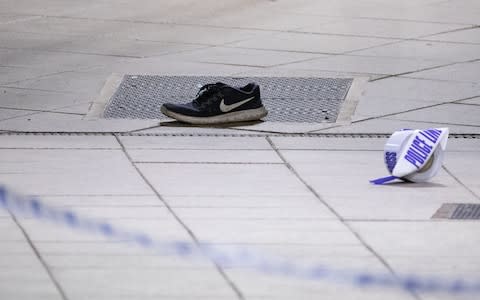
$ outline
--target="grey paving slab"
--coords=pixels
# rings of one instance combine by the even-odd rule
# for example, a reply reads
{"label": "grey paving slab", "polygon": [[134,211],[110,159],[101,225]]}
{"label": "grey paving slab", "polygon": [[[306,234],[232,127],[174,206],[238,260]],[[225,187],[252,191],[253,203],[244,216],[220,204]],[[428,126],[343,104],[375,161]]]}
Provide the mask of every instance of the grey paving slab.
{"label": "grey paving slab", "polygon": [[295,220],[295,221],[307,219],[335,219],[336,217],[325,207],[320,203],[316,203],[316,205],[308,205],[285,207],[222,207],[218,208],[206,207],[176,207],[175,212],[184,220],[192,219],[219,220],[220,223],[223,220],[243,219],[256,220],[278,219],[279,220]]}
{"label": "grey paving slab", "polygon": [[[113,226],[129,232],[140,233],[146,234],[155,240],[162,242],[168,242],[180,240],[183,241],[189,241],[189,237],[184,229],[175,221],[171,215],[166,215],[162,218],[153,218],[149,219],[148,216],[143,217],[137,214],[134,218],[123,218],[97,215],[90,213],[90,219],[107,222]],[[64,253],[70,251],[68,244],[91,243],[95,243],[99,253],[105,252],[102,249],[104,243],[110,243],[115,241],[110,240],[99,234],[77,230],[75,231],[65,226],[55,226],[49,223],[41,222],[34,219],[25,219],[20,222],[29,234],[30,238],[35,244],[40,243],[59,243],[58,251]],[[144,250],[143,254],[156,254],[138,247],[134,245],[125,243],[116,244],[119,254],[130,250],[127,248],[132,248],[138,250]],[[79,216],[89,216],[84,213]],[[75,254],[75,249],[69,253]],[[123,251],[122,248],[128,249]]]}
{"label": "grey paving slab", "polygon": [[433,101],[438,102],[458,100],[470,97],[478,96],[480,89],[480,85],[475,83],[453,82],[437,81],[406,78],[399,78],[395,77],[381,80],[369,83],[365,88],[364,98],[377,98],[382,97],[386,99],[404,99],[418,100],[420,103],[424,101]]}
{"label": "grey paving slab", "polygon": [[68,291],[72,299],[88,299],[93,296],[97,297],[114,298],[117,296],[139,297],[139,295],[163,297],[204,297],[215,296],[230,297],[234,298],[233,292],[230,288],[216,271],[205,272],[207,270],[149,270],[138,268],[136,269],[112,270],[57,270],[55,273],[61,285]]}
{"label": "grey paving slab", "polygon": [[162,269],[166,271],[170,270],[187,269],[204,269],[206,272],[215,271],[213,264],[207,261],[191,261],[187,259],[171,256],[149,255],[97,255],[85,255],[44,255],[45,259],[49,262],[49,266],[54,270],[63,270],[67,269],[78,270],[97,270],[102,269],[104,270],[133,269],[157,270]]}
{"label": "grey paving slab", "polygon": [[[174,43],[159,39],[151,41],[140,40],[135,38],[129,39],[123,38],[113,33],[111,38],[90,36],[91,37],[81,37],[69,35],[62,35],[53,32],[43,33],[39,33],[34,30],[30,30],[30,32],[0,32],[0,35],[10,49],[17,49],[41,51],[56,51],[69,53],[70,52],[81,54],[85,54],[131,58],[137,58],[160,55],[199,48],[202,45],[194,45]],[[47,42],[54,39],[58,45],[54,48]]]}
{"label": "grey paving slab", "polygon": [[100,119],[96,120],[70,119],[50,119],[46,118],[28,122],[27,122],[22,118],[0,121],[0,130],[11,131],[36,132],[127,132],[149,128],[158,125],[158,121],[154,120],[112,120]]}
{"label": "grey paving slab", "polygon": [[[380,74],[395,74],[429,68],[438,64],[478,59],[479,42],[477,32],[479,5],[475,0],[441,1],[422,0],[398,2],[360,1],[266,1],[190,2],[142,0],[136,2],[88,1],[67,3],[51,0],[36,2],[22,0],[0,2],[0,82],[16,86],[0,88],[0,110],[16,108],[84,114],[110,73],[126,74],[350,77],[365,76],[376,80]],[[156,127],[158,122],[86,120],[50,113],[0,122],[0,130],[101,132],[141,130],[145,133],[187,135],[155,137],[120,137],[130,153],[140,159],[176,161],[180,164],[138,164],[162,197],[201,239],[223,242],[222,247],[249,245],[273,255],[285,255],[303,263],[320,262],[330,266],[384,273],[388,270],[344,227],[287,168],[278,162],[265,138],[219,137],[223,134],[263,134],[268,131],[299,132],[324,129],[328,132],[390,133],[401,128],[422,128],[448,125],[452,133],[480,133],[475,117],[477,98],[464,101],[469,110],[437,110],[427,118],[420,115],[408,121],[383,116],[438,103],[479,96],[477,63],[466,63],[407,75],[415,78],[391,78],[370,83],[353,119],[380,117],[368,121],[310,128],[264,123],[253,126],[221,128]],[[430,221],[431,214],[444,202],[479,202],[478,198],[443,170],[430,184],[372,187],[367,180],[386,174],[381,157],[384,139],[345,139],[273,137],[273,141],[301,175],[398,272],[478,277],[478,232],[476,222]],[[41,198],[53,206],[71,209],[162,239],[189,239],[185,229],[167,213],[161,202],[142,181],[111,136],[83,136],[57,137],[0,136],[0,182],[11,183],[17,192],[47,195]],[[239,299],[208,261],[196,263],[171,257],[157,257],[148,251],[60,229],[29,219],[20,220],[58,279],[68,299]],[[61,299],[44,270],[35,261],[32,252],[6,212],[0,212],[0,266],[0,299]],[[244,268],[226,271],[247,299],[415,299],[411,295],[397,290],[361,289],[324,282],[310,282],[260,275]],[[445,163],[448,170],[478,196],[477,154],[480,148],[476,139],[450,139]],[[354,54],[323,57],[308,52],[335,54],[372,47]],[[420,294],[422,300],[447,299],[444,295]],[[382,46],[398,38],[428,38]],[[210,162],[237,162],[233,164],[197,164],[203,159]],[[462,125],[441,124],[457,118]],[[316,57],[321,57],[301,64],[293,62]],[[216,136],[187,136],[203,133]]]}
{"label": "grey paving slab", "polygon": [[242,290],[248,299],[290,299],[295,298],[308,299],[318,299],[319,295],[324,299],[391,299],[395,300],[400,299],[415,299],[406,292],[395,290],[368,289],[352,288],[351,286],[322,280],[316,281],[307,281],[293,280],[282,277],[253,276],[246,271],[241,270],[239,271],[234,270],[227,272]]}
{"label": "grey paving slab", "polygon": [[441,204],[449,201],[456,202],[478,201],[468,191],[443,170],[429,183],[423,184],[395,184],[383,186],[370,185],[369,180],[389,175],[383,162],[383,155],[381,151],[376,152],[372,151],[357,152],[353,155],[347,151],[343,152],[339,151],[332,152],[326,151],[301,151],[283,150],[282,153],[304,180],[316,190],[318,194],[344,218],[349,219],[386,220],[399,219],[416,219],[429,220]]}
{"label": "grey paving slab", "polygon": [[385,97],[376,96],[374,97],[362,96],[356,108],[353,120],[360,120],[371,117],[380,117],[386,115],[393,114],[405,111],[415,110],[424,107],[438,104],[438,100],[423,100],[415,99],[395,98],[395,94],[390,97],[383,96]]}
{"label": "grey paving slab", "polygon": [[237,150],[239,151],[231,150],[158,150],[142,149],[140,150],[129,150],[128,152],[135,163],[149,163],[153,162],[162,163],[171,163],[175,162],[180,163],[260,163],[282,163],[281,159],[278,156],[273,150],[269,151],[261,150]]}
{"label": "grey paving slab", "polygon": [[480,125],[480,107],[471,105],[453,104],[446,104],[444,105],[400,114],[390,117],[391,119],[421,121],[434,123],[453,124],[478,127]]}
{"label": "grey paving slab", "polygon": [[177,59],[189,61],[210,63],[217,64],[225,64],[249,66],[260,67],[268,67],[277,65],[288,64],[300,61],[308,60],[323,56],[318,54],[292,53],[286,53],[275,51],[248,49],[244,49],[221,47],[215,47],[213,48],[205,48],[198,50],[171,56],[172,59]]}
{"label": "grey paving slab", "polygon": [[355,51],[353,53],[361,55],[375,56],[392,57],[431,59],[446,60],[452,62],[466,61],[476,59],[478,58],[478,53],[480,50],[480,45],[446,43],[430,41],[405,41],[399,43],[377,47],[365,50]]}
{"label": "grey paving slab", "polygon": [[73,208],[82,207],[118,207],[146,207],[163,206],[163,203],[154,195],[103,195],[86,195],[88,196],[80,195],[43,195],[42,198],[45,202],[52,206],[57,207]]}
{"label": "grey paving slab", "polygon": [[305,195],[285,196],[281,195],[265,196],[254,196],[256,195],[244,196],[240,195],[238,196],[229,196],[227,200],[222,196],[164,196],[170,207],[179,208],[201,208],[214,210],[217,208],[249,208],[253,211],[257,208],[291,208],[312,207],[318,208],[318,200],[312,195]]}
{"label": "grey paving slab", "polygon": [[3,299],[17,299],[21,300],[25,299],[32,299],[32,298],[44,300],[58,300],[63,298],[52,283],[44,282],[33,282],[17,281],[15,282],[0,282],[0,296]]}
{"label": "grey paving slab", "polygon": [[248,244],[261,245],[266,244],[291,245],[327,245],[334,247],[337,245],[359,245],[358,239],[344,226],[337,221],[329,221],[319,222],[318,220],[313,222],[304,222],[300,219],[297,219],[292,226],[292,221],[287,220],[279,221],[266,220],[267,223],[258,221],[254,222],[247,220],[243,220],[243,222],[236,222],[226,221],[222,222],[222,226],[215,227],[214,224],[218,224],[218,221],[194,220],[186,220],[187,224],[195,231],[197,237],[202,241],[223,244]]}
{"label": "grey paving slab", "polygon": [[43,91],[27,89],[17,88],[0,87],[0,103],[3,108],[43,110],[66,109],[71,106],[77,105],[85,102],[89,99],[84,95],[75,94],[69,93],[64,93],[52,91]]}
{"label": "grey paving slab", "polygon": [[[5,120],[2,122],[7,122],[12,121],[29,123],[48,122],[61,122],[78,121],[82,121],[83,117],[82,115],[74,114],[61,113],[41,112],[35,112],[35,111],[23,116],[20,116]],[[1,127],[1,122],[0,125]]]}
{"label": "grey paving slab", "polygon": [[15,72],[8,74],[2,75],[2,78],[12,78],[18,80],[31,78],[35,75],[45,74],[68,71],[83,70],[94,67],[115,65],[115,64],[138,59],[103,55],[96,55],[92,53],[78,53],[55,51],[28,49],[18,49],[0,48],[0,56],[3,65],[11,67]]}
{"label": "grey paving slab", "polygon": [[50,279],[46,272],[42,272],[34,267],[31,268],[12,268],[6,269],[4,268],[0,269],[0,277],[3,283],[4,282],[20,280],[39,282],[43,281],[48,286]]}
{"label": "grey paving slab", "polygon": [[411,77],[441,80],[454,81],[458,81],[476,83],[480,83],[480,61],[478,62],[472,62],[452,65],[441,68],[430,70],[418,72],[407,76]]}
{"label": "grey paving slab", "polygon": [[80,72],[68,72],[46,76],[43,76],[39,78],[24,80],[16,83],[8,84],[8,86],[26,89],[36,89],[45,90],[52,89],[59,92],[72,92],[83,91],[95,95],[99,93],[104,84],[107,77],[110,73],[109,71],[105,71],[99,70],[100,71]]}
{"label": "grey paving slab", "polygon": [[[478,259],[477,249],[479,241],[477,232],[479,224],[478,222],[383,222],[379,224],[378,222],[352,222],[351,224],[367,242],[379,252],[385,259],[391,263],[396,270],[403,273],[418,270],[418,272],[434,272],[440,267],[449,272],[442,275],[449,275],[453,277],[462,275],[462,265],[466,272],[471,271],[471,264],[459,264],[458,262],[466,258],[470,258],[472,262]],[[427,264],[422,264],[418,267],[414,263],[431,252],[432,246],[435,250],[435,254],[434,260],[439,261],[438,258],[442,257],[441,266],[433,263]],[[404,258],[412,258],[409,262]],[[424,270],[419,270],[420,266]],[[449,270],[448,267],[455,268]],[[478,277],[478,268],[476,272]],[[440,275],[440,271],[436,274]]]}
{"label": "grey paving slab", "polygon": [[[308,189],[299,181],[290,172],[284,165],[227,165],[171,164],[166,165],[152,164],[142,164],[138,166],[141,171],[157,190],[161,195],[221,195],[225,196],[234,195],[255,195],[259,196],[268,195],[302,195],[309,194]],[[178,178],[192,178],[195,182],[186,189],[184,181],[178,181]]]}
{"label": "grey paving slab", "polygon": [[29,268],[36,269],[40,271],[43,267],[41,263],[36,256],[32,253],[28,254],[17,254],[3,255],[0,259],[0,268],[4,269],[23,268]]}
{"label": "grey paving slab", "polygon": [[394,41],[391,39],[384,39],[360,37],[352,37],[329,35],[317,35],[305,33],[280,33],[274,35],[255,38],[230,44],[230,46],[235,47],[258,49],[263,49],[317,53],[333,53],[337,54],[381,45]]}
{"label": "grey paving slab", "polygon": [[480,133],[477,127],[456,125],[449,124],[435,123],[424,121],[410,121],[396,120],[388,118],[375,118],[343,126],[333,127],[329,129],[322,130],[317,132],[332,133],[385,133],[390,134],[397,130],[406,129],[421,129],[426,128],[447,127],[450,129],[450,133]]}
{"label": "grey paving slab", "polygon": [[[291,133],[293,134],[306,133],[312,131],[319,130],[330,127],[332,123],[328,122],[310,123],[306,123],[280,122],[273,122],[268,121],[252,125],[239,126],[235,128],[239,130],[251,131],[255,131],[259,133],[283,133],[287,134]],[[339,123],[343,123],[346,121],[338,122]]]}
{"label": "grey paving slab", "polygon": [[31,16],[13,15],[8,15],[10,14],[4,15],[2,14],[0,17],[0,24],[2,25],[14,23],[19,22],[27,21],[33,19],[40,18],[37,16]]}
{"label": "grey paving slab", "polygon": [[450,153],[448,159],[445,163],[446,168],[463,184],[467,186],[476,196],[480,201],[480,185],[478,180],[480,171],[479,172],[480,160],[480,148],[478,144],[475,152],[461,153]]}
{"label": "grey paving slab", "polygon": [[463,103],[476,105],[480,105],[480,97],[477,98],[475,98],[461,101],[458,103]]}
{"label": "grey paving slab", "polygon": [[[295,68],[295,64],[292,64],[292,68],[288,65],[282,66],[278,66],[267,68],[257,68],[242,72],[235,73],[234,75],[239,76],[265,76],[298,77],[314,77],[337,78],[352,78],[361,77],[373,79],[385,76],[385,75],[372,74],[366,73],[351,72],[335,71],[330,71],[315,69],[307,69]],[[308,63],[304,64],[308,66]]]}
{"label": "grey paving slab", "polygon": [[198,149],[209,150],[228,150],[232,149],[245,150],[271,150],[272,148],[266,139],[262,137],[257,137],[253,138],[249,137],[223,137],[193,136],[189,137],[181,136],[168,137],[156,136],[121,136],[120,139],[127,149],[187,149],[194,150]]}
{"label": "grey paving slab", "polygon": [[[185,61],[178,59],[171,58],[169,54],[163,56],[134,60],[130,60],[125,62],[116,64],[109,66],[112,73],[129,74],[161,75],[182,76],[199,76],[203,75],[218,76],[229,76],[241,72],[245,72],[257,69],[259,67],[253,67],[241,65],[204,63],[191,61]],[[176,57],[173,54],[171,56]]]}
{"label": "grey paving slab", "polygon": [[[218,14],[214,19],[207,16],[195,19],[193,22],[200,24],[204,24],[223,27],[229,27],[281,31],[294,30],[302,27],[333,22],[338,20],[339,17],[307,15],[303,15],[292,13],[287,11],[283,12],[276,12],[272,15],[272,9],[274,9],[276,4],[268,3],[257,3],[255,7],[242,7],[242,9],[230,13]],[[237,5],[245,5],[239,2]]]}
{"label": "grey paving slab", "polygon": [[11,255],[24,254],[33,255],[32,249],[29,244],[25,241],[21,241],[2,241],[2,248],[0,252],[1,254],[6,256]]}
{"label": "grey paving slab", "polygon": [[465,30],[449,32],[445,33],[437,34],[426,37],[424,39],[440,41],[471,43],[475,43],[480,44],[480,29],[478,28],[473,28]]}
{"label": "grey paving slab", "polygon": [[[231,125],[222,126],[204,127],[193,126],[185,124],[178,122],[172,122],[162,122],[155,126],[141,130],[135,131],[135,133],[146,136],[150,135],[155,136],[174,136],[193,137],[201,135],[205,135],[220,136],[224,135],[226,136],[239,133],[235,126]],[[252,133],[249,135],[258,135],[258,133]],[[244,131],[240,133],[248,134],[248,132]]]}
{"label": "grey paving slab", "polygon": [[446,61],[438,60],[430,60],[414,58],[415,59],[407,58],[379,57],[375,56],[361,56],[339,55],[333,55],[335,56],[321,57],[303,62],[291,63],[282,67],[288,69],[314,70],[323,71],[332,71],[350,73],[358,73],[379,75],[377,74],[390,75],[415,71],[417,70],[441,65],[446,63]]}
{"label": "grey paving slab", "polygon": [[80,195],[91,194],[109,194],[114,195],[125,194],[129,195],[136,194],[153,194],[137,173],[125,156],[120,150],[44,150],[22,149],[2,149],[0,157],[0,181],[20,193],[27,194],[76,194]]}
{"label": "grey paving slab", "polygon": [[454,152],[472,151],[476,151],[474,152],[480,151],[480,140],[478,139],[455,139],[449,138],[447,146],[447,152],[456,151]]}
{"label": "grey paving slab", "polygon": [[105,148],[114,149],[120,149],[120,146],[114,136],[83,136],[79,135],[75,136],[43,135],[0,135],[0,148],[14,148],[37,149],[61,148],[64,149],[74,148],[91,149]]}
{"label": "grey paving slab", "polygon": [[23,116],[28,114],[32,112],[30,112],[21,110],[11,109],[0,109],[0,121],[10,119],[17,117]]}
{"label": "grey paving slab", "polygon": [[0,234],[1,232],[0,238],[3,244],[3,242],[25,242],[25,237],[22,232],[18,229],[17,225],[9,218],[5,218],[5,219],[0,220]]}
{"label": "grey paving slab", "polygon": [[283,150],[349,150],[353,151],[358,150],[373,150],[377,151],[382,149],[386,141],[385,139],[373,138],[352,138],[318,137],[270,137],[270,138],[278,149]]}
{"label": "grey paving slab", "polygon": [[91,218],[100,219],[104,219],[113,220],[114,223],[116,219],[153,219],[151,220],[160,219],[169,219],[171,216],[170,212],[164,207],[158,204],[155,206],[130,206],[124,207],[120,206],[110,207],[112,206],[106,207],[99,206],[87,207],[89,206],[76,207],[74,208],[75,212],[81,215],[87,216]]}
{"label": "grey paving slab", "polygon": [[105,256],[146,256],[157,255],[143,249],[133,246],[128,246],[121,242],[103,241],[100,242],[94,241],[35,241],[35,245],[40,252],[46,257],[51,256],[84,256],[87,258],[90,256],[96,256],[100,257]]}
{"label": "grey paving slab", "polygon": [[323,24],[318,24],[311,26],[301,28],[300,31],[314,32],[318,33],[339,34],[361,36],[370,36],[392,38],[399,38],[406,39],[419,37],[425,35],[449,31],[466,27],[464,25],[429,23],[426,22],[418,23],[400,20],[376,19],[358,19],[350,19],[340,20]]}

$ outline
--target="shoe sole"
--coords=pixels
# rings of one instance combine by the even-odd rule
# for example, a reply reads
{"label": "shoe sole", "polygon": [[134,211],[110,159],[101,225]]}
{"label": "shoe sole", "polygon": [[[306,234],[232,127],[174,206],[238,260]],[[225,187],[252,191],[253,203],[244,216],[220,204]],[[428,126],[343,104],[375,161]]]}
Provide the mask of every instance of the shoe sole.
{"label": "shoe sole", "polygon": [[196,125],[204,125],[221,124],[239,122],[254,121],[259,120],[267,115],[268,111],[263,106],[259,108],[239,111],[227,113],[220,115],[209,117],[196,117],[184,115],[173,112],[162,106],[161,111],[164,115],[177,120],[183,122]]}

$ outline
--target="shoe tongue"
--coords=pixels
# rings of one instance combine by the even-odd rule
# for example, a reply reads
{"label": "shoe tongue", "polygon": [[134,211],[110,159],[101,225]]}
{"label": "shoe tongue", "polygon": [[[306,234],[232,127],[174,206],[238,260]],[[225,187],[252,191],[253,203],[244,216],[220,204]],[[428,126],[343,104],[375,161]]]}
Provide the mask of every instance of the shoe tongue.
{"label": "shoe tongue", "polygon": [[217,82],[214,84],[218,87],[222,87],[226,86],[226,84],[221,82]]}

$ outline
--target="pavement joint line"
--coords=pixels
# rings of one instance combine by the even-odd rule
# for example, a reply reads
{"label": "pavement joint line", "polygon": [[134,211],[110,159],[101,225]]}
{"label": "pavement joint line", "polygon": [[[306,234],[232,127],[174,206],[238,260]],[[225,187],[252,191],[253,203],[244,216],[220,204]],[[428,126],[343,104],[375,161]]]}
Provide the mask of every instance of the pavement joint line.
{"label": "pavement joint line", "polygon": [[358,34],[338,33],[318,32],[313,32],[297,30],[289,30],[288,33],[307,34],[325,36],[335,36],[350,37],[365,38],[374,39],[395,40],[411,40],[411,38],[397,37],[378,36],[365,34]]}
{"label": "pavement joint line", "polygon": [[[272,140],[268,137],[266,137],[267,142],[271,145],[272,149],[276,152],[280,159],[285,162],[285,165],[292,173],[315,197],[321,203],[344,225],[346,229],[348,229],[365,248],[368,251],[393,275],[395,279],[399,280],[398,275],[393,268],[379,253],[374,250],[372,246],[368,244],[358,232],[342,217],[340,213],[335,210],[327,201],[323,199],[317,191],[304,179],[300,175],[293,166],[287,160],[280,151]],[[414,299],[421,300],[420,296],[416,292],[412,291],[408,291],[409,293]]]}
{"label": "pavement joint line", "polygon": [[36,112],[55,113],[60,114],[75,115],[79,115],[83,116],[85,114],[79,113],[66,112],[51,110],[47,110],[31,109],[19,108],[5,107],[1,107],[0,105],[0,109],[10,110],[27,111],[32,112]]}
{"label": "pavement joint line", "polygon": [[21,90],[35,91],[52,93],[61,94],[67,94],[80,95],[79,93],[70,91],[66,91],[50,90],[46,89],[30,88],[23,87],[11,86],[0,84],[0,88],[16,89]]}
{"label": "pavement joint line", "polygon": [[228,46],[228,44],[225,45],[221,47],[236,49],[254,50],[263,51],[277,52],[286,53],[298,53],[303,54],[332,55],[340,55],[344,53],[328,52],[309,51],[291,50],[280,49],[260,48],[248,47],[232,46]]}
{"label": "pavement joint line", "polygon": [[252,65],[244,64],[226,63],[216,62],[202,61],[198,60],[200,61],[195,61],[203,64],[212,65],[220,65],[238,67],[245,67],[261,69],[264,69],[275,66],[277,65],[270,66]]}
{"label": "pavement joint line", "polygon": [[[167,209],[174,218],[185,230],[192,240],[198,246],[200,245],[200,241],[192,230],[188,226],[180,217],[164,198],[156,189],[151,182],[150,182],[133,161],[121,140],[116,134],[114,136],[121,147],[124,154],[138,174],[149,187],[156,196],[158,200],[164,204]],[[221,276],[223,278],[239,300],[246,300],[243,294],[233,281],[222,268],[219,264],[211,260],[210,261],[215,267]]]}
{"label": "pavement joint line", "polygon": [[409,41],[408,39],[404,40],[396,40],[391,42],[367,47],[353,50],[347,51],[340,54],[346,55],[344,54],[352,54],[356,52],[368,50],[377,48],[386,46],[393,45]]}
{"label": "pavement joint line", "polygon": [[[453,84],[464,84],[477,85],[478,83],[474,81],[468,81],[462,80],[464,81],[458,80],[454,80],[442,79],[434,78],[420,77],[416,77],[416,75],[408,76],[403,76],[403,75],[396,78],[403,79],[408,79],[424,81],[436,82],[440,83]],[[418,71],[421,72],[423,71]]]}
{"label": "pavement joint line", "polygon": [[475,24],[467,23],[447,22],[431,21],[427,21],[412,19],[408,19],[377,17],[373,17],[369,16],[367,17],[363,16],[359,16],[349,15],[348,16],[342,15],[332,15],[322,14],[302,13],[295,12],[291,14],[298,15],[319,16],[323,17],[342,18],[360,19],[375,20],[394,21],[414,23],[428,24],[432,24],[455,25],[464,26],[473,25],[477,25]]}
{"label": "pavement joint line", "polygon": [[30,112],[32,113],[28,113],[20,115],[7,118],[3,119],[0,119],[0,123],[6,121],[15,119],[20,118],[28,117],[44,113],[42,112]]}
{"label": "pavement joint line", "polygon": [[[33,112],[28,114],[2,119],[1,118],[0,123],[6,121],[14,119],[17,119],[32,116],[44,113],[66,114],[71,115],[78,115],[82,116],[84,114],[65,113],[61,112],[49,111],[48,112],[40,110],[30,110]],[[58,110],[74,107],[80,104],[78,103],[76,104],[69,105],[65,106],[62,106],[57,108]]]}
{"label": "pavement joint line", "polygon": [[480,106],[480,102],[479,104],[471,103],[467,103],[457,102],[459,103],[454,103],[452,104],[459,105],[465,105],[476,106]]}
{"label": "pavement joint line", "polygon": [[446,171],[447,175],[448,174],[458,183],[464,188],[478,200],[480,200],[480,195],[479,195],[474,191],[470,188],[464,183],[456,176],[444,165],[442,165],[442,169]]}
{"label": "pavement joint line", "polygon": [[480,45],[480,43],[478,42],[467,42],[461,41],[463,42],[455,41],[438,40],[430,39],[412,39],[412,41],[426,42],[439,43],[447,44],[460,45],[469,45],[476,46]]}
{"label": "pavement joint line", "polygon": [[[188,23],[183,23],[167,20],[159,22],[141,20],[123,19],[107,19],[86,17],[54,15],[39,14],[26,14],[26,16],[39,16],[43,18],[74,19],[72,20],[87,20],[103,22],[110,22],[133,23],[143,24],[164,25],[173,25],[190,27],[191,26],[197,27],[199,26],[215,28],[250,30],[266,31],[279,32],[283,32],[283,30],[266,29],[258,28],[250,28],[231,26],[222,26],[206,24]],[[375,20],[394,21],[415,23],[432,24],[456,25],[463,26],[474,26],[478,24],[450,22],[426,21],[411,19],[388,18],[374,17],[348,16],[348,18],[355,19],[364,19]],[[325,17],[338,18],[343,18],[346,16],[344,15],[315,14],[288,12],[293,15],[304,15]],[[339,22],[331,20],[333,22]]]}
{"label": "pavement joint line", "polygon": [[421,110],[453,103],[468,100],[474,99],[480,97],[480,95],[476,95],[474,96],[468,97],[454,100],[437,103],[420,107],[406,110],[398,112],[391,113],[378,116],[374,116],[365,118],[363,119],[353,121],[350,123],[354,124],[366,121],[388,117],[405,113],[407,113]]}
{"label": "pavement joint line", "polygon": [[[480,25],[471,25],[464,27],[445,31],[432,34],[423,35],[417,38],[420,39],[421,39],[429,37],[433,37],[437,35],[446,34],[451,33],[464,31],[480,28]],[[440,42],[442,42],[441,40]]]}
{"label": "pavement joint line", "polygon": [[[451,66],[453,65],[462,64],[472,63],[480,61],[480,59],[473,59],[471,60],[448,63],[430,67],[424,68],[406,72],[389,75],[383,77],[372,79],[368,82],[373,82],[377,81],[394,77],[399,77],[401,76],[413,74],[425,71],[433,70]],[[436,81],[431,79],[425,78],[425,79],[425,80]],[[413,78],[416,79],[424,79],[424,78]]]}
{"label": "pavement joint line", "polygon": [[36,81],[46,77],[58,75],[73,72],[75,72],[80,69],[76,68],[78,69],[60,71],[49,73],[38,75],[30,78],[26,78],[14,81],[4,82],[0,83],[3,85],[6,85],[15,84],[31,80],[35,80]]}
{"label": "pavement joint line", "polygon": [[160,124],[156,125],[155,125],[143,128],[132,130],[127,132],[131,134],[135,133],[139,133],[139,132],[151,129],[161,128],[163,126]]}
{"label": "pavement joint line", "polygon": [[36,49],[26,48],[16,48],[0,46],[0,49],[13,50],[19,50],[35,52],[59,53],[78,54],[96,56],[109,57],[128,58],[137,59],[146,58],[143,56],[126,55],[112,54],[101,53],[89,52],[76,51],[60,50]]}
{"label": "pavement joint line", "polygon": [[[480,128],[480,125],[473,125],[467,124],[455,123],[440,121],[435,121],[429,120],[428,122],[437,124],[441,125],[462,126],[467,127]],[[423,123],[427,121],[419,120],[414,120],[401,118],[397,119],[387,118],[382,118],[386,120],[399,121],[405,121],[415,123]]]}
{"label": "pavement joint line", "polygon": [[31,239],[26,230],[21,224],[18,220],[14,214],[13,214],[7,209],[8,213],[9,213],[11,218],[17,226],[22,233],[22,234],[42,266],[46,272],[50,280],[53,284],[63,300],[69,300],[65,292],[52,271],[49,267],[47,263],[44,258],[40,252],[35,246],[35,242]]}

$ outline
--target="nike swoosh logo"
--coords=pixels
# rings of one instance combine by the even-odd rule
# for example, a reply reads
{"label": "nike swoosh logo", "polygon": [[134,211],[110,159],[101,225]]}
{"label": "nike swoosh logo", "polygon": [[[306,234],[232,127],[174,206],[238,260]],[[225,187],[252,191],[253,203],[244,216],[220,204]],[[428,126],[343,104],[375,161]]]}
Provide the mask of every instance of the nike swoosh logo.
{"label": "nike swoosh logo", "polygon": [[220,110],[225,113],[229,112],[252,100],[256,97],[251,97],[249,98],[236,103],[230,105],[226,105],[224,102],[224,100],[223,98],[220,104]]}

